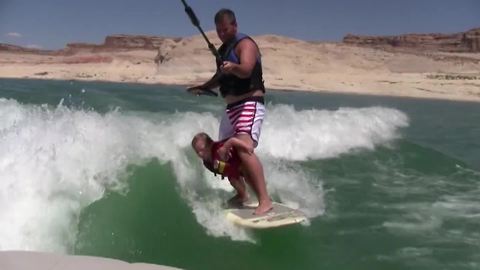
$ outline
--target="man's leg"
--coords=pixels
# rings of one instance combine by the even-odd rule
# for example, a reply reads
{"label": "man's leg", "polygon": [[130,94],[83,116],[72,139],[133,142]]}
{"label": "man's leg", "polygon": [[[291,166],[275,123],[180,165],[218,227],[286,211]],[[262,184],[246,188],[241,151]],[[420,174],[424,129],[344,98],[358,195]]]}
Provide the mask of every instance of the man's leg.
{"label": "man's leg", "polygon": [[[238,151],[239,157],[243,165],[246,176],[255,193],[256,193],[259,204],[255,211],[255,214],[258,215],[264,214],[272,208],[272,203],[269,196],[266,188],[266,184],[264,176],[263,168],[261,163],[257,156],[253,153],[251,154],[244,151]],[[254,143],[249,134],[236,134],[235,136],[245,142],[253,146]]]}

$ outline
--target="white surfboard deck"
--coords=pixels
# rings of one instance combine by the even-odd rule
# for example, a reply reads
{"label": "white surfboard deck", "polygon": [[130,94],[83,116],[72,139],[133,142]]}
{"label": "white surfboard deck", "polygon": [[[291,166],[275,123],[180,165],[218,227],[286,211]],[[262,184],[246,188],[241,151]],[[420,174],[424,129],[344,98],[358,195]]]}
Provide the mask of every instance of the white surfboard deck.
{"label": "white surfboard deck", "polygon": [[250,228],[261,229],[270,228],[289,225],[303,222],[307,220],[306,216],[301,210],[293,209],[281,203],[273,202],[273,209],[262,215],[254,215],[255,207],[251,205],[240,207],[234,207],[226,209],[226,219],[239,226]]}

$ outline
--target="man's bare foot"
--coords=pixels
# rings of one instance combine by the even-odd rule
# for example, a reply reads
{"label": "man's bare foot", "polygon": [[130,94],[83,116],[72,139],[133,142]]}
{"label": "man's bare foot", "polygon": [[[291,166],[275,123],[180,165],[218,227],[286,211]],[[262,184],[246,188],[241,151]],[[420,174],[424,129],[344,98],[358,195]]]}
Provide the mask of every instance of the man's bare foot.
{"label": "man's bare foot", "polygon": [[257,215],[262,215],[273,209],[273,206],[271,201],[267,201],[269,202],[264,202],[259,204],[259,205],[255,210],[254,214]]}

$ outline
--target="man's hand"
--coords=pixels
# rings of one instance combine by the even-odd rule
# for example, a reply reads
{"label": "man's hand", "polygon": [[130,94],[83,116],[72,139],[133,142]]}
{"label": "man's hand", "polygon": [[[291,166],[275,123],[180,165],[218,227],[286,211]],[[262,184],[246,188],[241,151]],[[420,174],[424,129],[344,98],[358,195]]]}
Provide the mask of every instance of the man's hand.
{"label": "man's hand", "polygon": [[198,96],[201,95],[218,96],[218,94],[213,91],[212,90],[205,87],[205,85],[199,85],[195,86],[189,87],[188,86],[187,91],[190,93]]}
{"label": "man's hand", "polygon": [[231,153],[230,148],[225,147],[225,145],[222,145],[217,151],[217,152],[219,156],[222,161],[226,161],[231,157]]}
{"label": "man's hand", "polygon": [[222,65],[220,68],[221,72],[225,74],[231,74],[233,73],[235,68],[236,68],[237,64],[234,63],[229,61],[224,61]]}

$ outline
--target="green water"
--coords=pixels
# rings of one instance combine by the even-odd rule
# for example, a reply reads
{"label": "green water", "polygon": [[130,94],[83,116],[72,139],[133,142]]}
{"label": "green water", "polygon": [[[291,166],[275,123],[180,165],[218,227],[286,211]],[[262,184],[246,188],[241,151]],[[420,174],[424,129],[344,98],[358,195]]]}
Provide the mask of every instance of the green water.
{"label": "green water", "polygon": [[[56,220],[68,220],[63,232],[73,239],[52,245],[72,254],[101,256],[129,261],[161,264],[190,269],[480,269],[480,252],[480,104],[474,103],[365,96],[268,91],[267,113],[285,115],[279,118],[268,115],[260,143],[259,154],[265,166],[269,188],[274,198],[301,201],[300,208],[310,214],[310,224],[255,231],[216,229],[215,224],[223,221],[203,212],[216,211],[216,205],[230,196],[229,190],[219,189],[208,185],[214,180],[205,174],[185,141],[199,128],[213,130],[218,123],[209,124],[211,119],[217,119],[223,106],[221,99],[186,95],[182,87],[57,81],[6,80],[0,81],[0,115],[6,119],[17,117],[16,125],[0,126],[0,140],[15,132],[21,137],[39,121],[58,126],[58,131],[44,136],[54,136],[56,141],[72,137],[72,148],[52,144],[57,156],[59,152],[78,160],[75,167],[57,166],[58,158],[49,157],[42,163],[30,163],[26,169],[37,170],[40,164],[51,172],[51,189],[69,182],[62,194],[81,207],[54,216]],[[74,149],[87,146],[76,136],[85,130],[98,135],[98,140],[88,141],[97,150],[109,140],[116,141],[115,155],[91,153],[92,157],[105,155],[94,169],[84,164]],[[275,149],[286,148],[285,143],[276,143],[275,133],[278,137],[287,136],[292,143],[297,138],[310,143],[306,148],[298,147],[301,157],[295,158],[287,151],[278,154]],[[0,157],[0,171],[8,178],[19,172],[2,167],[9,159],[21,160],[21,146],[47,148],[44,144],[25,145],[25,141],[19,141],[18,149]],[[93,182],[101,185],[102,192],[86,197],[74,195],[78,190],[70,186],[79,182],[82,190],[89,190]],[[117,130],[128,132],[130,127],[133,136],[117,138],[107,131],[113,126]],[[386,125],[394,133],[381,140],[375,131]],[[110,170],[102,169],[110,158],[119,165]],[[395,119],[397,112],[409,118],[406,125]],[[36,181],[36,174],[31,174],[32,181],[24,184],[36,187],[43,178]],[[62,168],[72,172],[80,169],[79,174],[70,180]],[[34,249],[49,251],[59,249],[36,244]],[[51,194],[41,199],[57,205]],[[136,141],[144,141],[148,147],[137,146]],[[1,248],[7,250],[17,246],[5,244]],[[182,175],[191,168],[194,176]],[[76,132],[64,121],[80,128]],[[99,119],[92,129],[91,118]],[[103,131],[110,137],[102,142]],[[378,107],[392,109],[377,112]],[[18,238],[27,244],[34,245],[23,238]],[[292,186],[298,180],[303,186]],[[10,145],[17,143],[9,136]],[[314,125],[323,127],[320,133]],[[294,130],[305,130],[309,132],[298,133]],[[15,230],[5,226],[3,231]],[[281,128],[287,122],[291,127]],[[290,116],[297,121],[288,122]]]}

